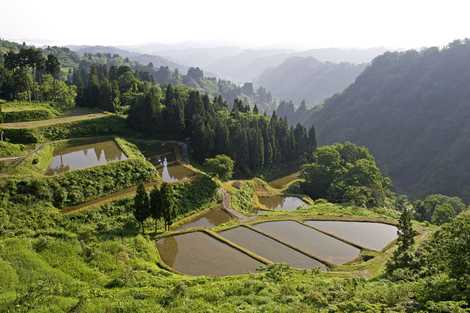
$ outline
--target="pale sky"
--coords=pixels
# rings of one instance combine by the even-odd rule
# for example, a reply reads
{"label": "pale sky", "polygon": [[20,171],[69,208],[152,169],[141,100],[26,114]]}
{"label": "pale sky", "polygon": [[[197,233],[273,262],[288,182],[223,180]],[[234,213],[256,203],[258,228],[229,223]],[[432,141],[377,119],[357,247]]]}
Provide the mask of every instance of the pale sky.
{"label": "pale sky", "polygon": [[0,0],[0,39],[47,41],[55,44],[122,45],[155,42],[161,43],[196,42],[226,43],[249,47],[281,47],[302,49],[328,47],[364,48],[368,47],[415,48],[434,45],[441,46],[455,39],[470,37],[470,0],[447,0],[443,1],[425,0],[276,0],[139,0]]}

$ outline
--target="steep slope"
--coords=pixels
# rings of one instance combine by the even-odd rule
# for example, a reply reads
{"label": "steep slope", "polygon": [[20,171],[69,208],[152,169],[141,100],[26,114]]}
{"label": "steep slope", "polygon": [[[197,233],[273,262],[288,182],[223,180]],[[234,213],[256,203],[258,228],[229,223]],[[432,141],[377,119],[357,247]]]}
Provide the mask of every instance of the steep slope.
{"label": "steep slope", "polygon": [[470,91],[470,40],[453,42],[443,49],[431,48],[420,51],[410,51],[398,53],[387,53],[374,59],[371,65],[342,93],[327,100],[323,108],[314,113],[307,124],[312,123],[317,126],[317,134],[321,144],[347,140],[367,146],[375,155],[381,165],[392,177],[398,190],[409,192],[413,195],[420,195],[431,192],[458,195],[470,200]]}
{"label": "steep slope", "polygon": [[357,76],[364,70],[366,64],[357,65],[346,63],[323,63],[312,57],[293,57],[288,59],[278,66],[267,70],[259,77],[257,83],[271,91],[273,95],[283,99],[289,99],[298,102],[305,100],[310,104],[314,105],[319,103],[326,98],[341,91],[352,83]]}
{"label": "steep slope", "polygon": [[250,81],[254,81],[262,72],[268,68],[276,66],[282,63],[287,58],[292,51],[282,50],[248,50],[244,50],[238,54],[220,59],[206,66],[211,71],[216,73],[222,77],[240,82]]}
{"label": "steep slope", "polygon": [[312,49],[300,52],[296,54],[296,56],[313,57],[323,62],[329,62],[338,63],[345,62],[358,64],[363,63],[368,63],[377,56],[390,50],[382,47],[376,47],[378,48],[356,49],[327,48]]}

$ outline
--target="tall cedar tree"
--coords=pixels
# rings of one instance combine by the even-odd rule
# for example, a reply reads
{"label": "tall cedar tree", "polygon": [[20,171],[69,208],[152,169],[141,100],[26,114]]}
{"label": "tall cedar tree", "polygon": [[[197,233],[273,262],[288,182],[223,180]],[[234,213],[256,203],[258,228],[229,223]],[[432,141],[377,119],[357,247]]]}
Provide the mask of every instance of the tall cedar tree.
{"label": "tall cedar tree", "polygon": [[163,183],[160,191],[161,193],[161,203],[162,213],[165,224],[165,229],[168,230],[170,225],[171,225],[176,216],[176,194],[173,185],[168,183]]}
{"label": "tall cedar tree", "polygon": [[154,219],[155,227],[155,232],[157,228],[157,223],[159,219],[163,218],[162,199],[162,195],[160,190],[156,187],[151,191],[150,196],[150,216]]}
{"label": "tall cedar tree", "polygon": [[387,272],[391,273],[394,270],[398,268],[405,268],[411,266],[413,259],[413,254],[411,250],[414,243],[414,237],[416,234],[412,226],[412,213],[410,209],[406,208],[402,212],[400,216],[398,228],[398,242],[396,250],[395,250],[392,258],[387,265]]}
{"label": "tall cedar tree", "polygon": [[142,233],[144,234],[144,226],[143,224],[145,220],[149,217],[150,213],[150,208],[149,197],[145,189],[144,183],[140,183],[137,188],[136,195],[134,199],[134,209],[133,213],[135,218],[140,224]]}

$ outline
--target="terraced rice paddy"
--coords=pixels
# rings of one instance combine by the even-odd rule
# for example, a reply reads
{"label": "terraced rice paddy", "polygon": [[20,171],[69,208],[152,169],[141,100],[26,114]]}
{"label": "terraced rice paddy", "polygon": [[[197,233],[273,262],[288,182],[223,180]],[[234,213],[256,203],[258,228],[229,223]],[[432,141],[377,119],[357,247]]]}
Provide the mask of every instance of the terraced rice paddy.
{"label": "terraced rice paddy", "polygon": [[227,222],[231,219],[231,215],[229,214],[221,208],[215,208],[187,223],[186,223],[176,230],[183,230],[191,228],[210,228]]}
{"label": "terraced rice paddy", "polygon": [[186,178],[190,178],[196,175],[197,174],[186,167],[182,165],[172,165],[168,166],[165,166],[158,170],[164,182],[175,182]]}
{"label": "terraced rice paddy", "polygon": [[248,249],[258,255],[277,263],[285,263],[293,267],[300,268],[316,268],[326,269],[325,265],[310,257],[305,255],[290,247],[246,227],[241,226],[226,231],[220,232],[221,236],[243,247]]}
{"label": "terraced rice paddy", "polygon": [[271,196],[267,197],[258,197],[261,204],[265,205],[268,209],[275,210],[294,211],[301,207],[305,206],[307,204],[303,200],[297,197],[287,196]]}
{"label": "terraced rice paddy", "polygon": [[333,235],[344,240],[346,240],[364,248],[372,250],[380,251],[397,238],[397,227],[390,225],[381,223],[361,222],[339,221],[307,221],[304,223],[317,229]]}
{"label": "terraced rice paddy", "polygon": [[260,231],[299,249],[319,259],[336,265],[346,263],[354,260],[359,257],[360,249],[317,231],[300,223],[293,221],[274,221],[272,222],[266,222],[254,225],[253,228]]}
{"label": "terraced rice paddy", "polygon": [[63,173],[74,170],[86,168],[106,164],[110,162],[126,160],[127,157],[117,144],[112,140],[107,140],[93,143],[71,146],[55,150],[54,152],[54,156],[46,171],[46,175],[53,175]]}
{"label": "terraced rice paddy", "polygon": [[191,275],[199,275],[220,276],[255,272],[258,267],[263,266],[262,263],[242,252],[202,232],[193,232],[185,234],[172,236],[163,238],[157,241],[157,245],[161,258],[167,265],[180,272]]}
{"label": "terraced rice paddy", "polygon": [[[397,238],[396,226],[374,222],[326,221],[316,221],[312,220],[301,222],[287,220],[283,221],[267,221],[249,226],[243,225],[219,232],[218,235],[226,239],[228,243],[216,239],[203,232],[199,231],[171,236],[158,240],[157,246],[164,262],[177,271],[193,275],[210,275],[214,276],[246,273],[255,271],[257,267],[263,264],[256,259],[266,260],[275,263],[284,263],[299,269],[316,268],[326,270],[328,266],[345,264],[358,259],[362,249],[381,251]],[[181,230],[193,227],[211,227],[224,222],[230,218],[226,212],[219,208],[210,211],[177,229]],[[241,248],[244,253],[232,247],[232,243]]]}

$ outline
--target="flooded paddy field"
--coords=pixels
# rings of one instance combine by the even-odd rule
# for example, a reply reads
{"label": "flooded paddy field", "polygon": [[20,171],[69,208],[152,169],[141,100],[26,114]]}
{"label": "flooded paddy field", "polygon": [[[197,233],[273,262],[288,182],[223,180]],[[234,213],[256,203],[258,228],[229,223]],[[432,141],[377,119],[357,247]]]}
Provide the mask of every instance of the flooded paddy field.
{"label": "flooded paddy field", "polygon": [[235,228],[220,232],[219,234],[223,237],[251,251],[256,254],[269,260],[275,263],[285,263],[293,267],[300,268],[313,268],[317,267],[322,269],[326,269],[325,265],[314,259],[268,237],[246,227],[240,226]]}
{"label": "flooded paddy field", "polygon": [[61,148],[59,148],[54,151],[53,158],[46,171],[46,175],[52,175],[64,173],[70,171],[102,165],[115,161],[120,161],[128,159],[124,152],[119,147],[114,140],[107,140],[103,141],[95,142],[85,144],[71,145]]}
{"label": "flooded paddy field", "polygon": [[197,217],[197,218],[191,221],[180,226],[177,230],[183,230],[191,228],[209,228],[228,222],[232,217],[231,215],[221,208],[215,208],[210,210],[206,213]]}
{"label": "flooded paddy field", "polygon": [[379,251],[383,250],[385,247],[397,238],[397,227],[391,225],[380,223],[364,222],[342,221],[315,221],[305,221],[304,223],[325,232],[333,235],[367,249]]}
{"label": "flooded paddy field", "polygon": [[306,203],[301,199],[297,197],[289,196],[283,196],[277,195],[279,196],[275,196],[259,197],[260,203],[264,205],[269,209],[274,210],[294,211],[300,208],[306,206]]}
{"label": "flooded paddy field", "polygon": [[184,166],[179,164],[174,164],[176,165],[165,165],[158,170],[161,177],[164,182],[176,182],[186,178],[190,178],[195,176],[198,174]]}
{"label": "flooded paddy field", "polygon": [[257,268],[264,265],[264,264],[242,252],[214,238],[203,232],[193,232],[184,234],[166,237],[158,240],[157,245],[162,260],[169,266],[181,273],[192,275],[201,275],[218,276],[240,274],[244,273],[255,272]]}
{"label": "flooded paddy field", "polygon": [[272,222],[265,222],[257,224],[252,227],[279,240],[297,248],[309,254],[332,264],[343,264],[354,260],[360,256],[360,249],[345,243],[330,236],[326,235],[307,226],[294,221],[274,221]]}

